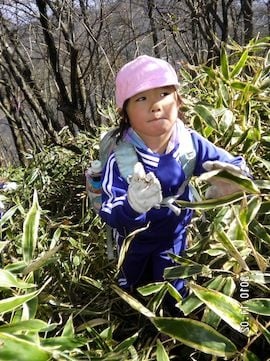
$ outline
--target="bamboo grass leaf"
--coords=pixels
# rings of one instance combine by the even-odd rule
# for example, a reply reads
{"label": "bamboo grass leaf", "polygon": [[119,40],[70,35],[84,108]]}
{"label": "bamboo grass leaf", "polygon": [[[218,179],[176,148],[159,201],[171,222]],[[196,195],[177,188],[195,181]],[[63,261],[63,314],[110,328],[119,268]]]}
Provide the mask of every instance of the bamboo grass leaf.
{"label": "bamboo grass leaf", "polygon": [[28,283],[23,281],[19,279],[13,274],[10,272],[6,270],[0,269],[0,288],[11,288],[13,287],[21,289],[31,288],[35,287],[35,284]]}
{"label": "bamboo grass leaf", "polygon": [[235,355],[237,351],[236,346],[227,338],[206,324],[197,320],[180,318],[154,318],[152,321],[157,328],[162,332],[180,341],[184,344],[190,347],[208,354],[217,356],[222,357],[231,357]]}
{"label": "bamboo grass leaf", "polygon": [[[49,348],[56,348],[62,351],[72,350],[83,346],[87,343],[87,339],[82,337],[68,337],[60,336],[58,337],[53,337],[45,339],[42,339],[41,345],[44,347]],[[27,360],[30,361],[30,360],[31,359]]]}
{"label": "bamboo grass leaf", "polygon": [[48,279],[40,289],[24,295],[19,295],[12,297],[7,298],[0,300],[0,314],[15,310],[17,308],[20,306],[36,297],[47,285],[51,280],[52,279]]}
{"label": "bamboo grass leaf", "polygon": [[[219,325],[221,321],[221,318],[213,311],[208,308],[206,308],[203,315],[202,321],[215,328],[216,330]],[[227,277],[225,280],[224,286],[222,287],[222,291],[225,295],[232,296],[235,290],[235,283],[232,277]]]}
{"label": "bamboo grass leaf", "polygon": [[29,320],[25,320],[13,323],[1,325],[0,328],[0,332],[10,333],[15,334],[15,333],[24,331],[25,332],[42,332],[46,331],[51,330],[56,327],[56,324],[52,325],[53,324],[49,325],[45,322],[41,320],[37,319],[33,319]]}
{"label": "bamboo grass leaf", "polygon": [[223,47],[222,46],[221,57],[221,72],[224,78],[224,79],[229,80],[230,76],[229,71],[229,67],[228,56],[225,48]]}
{"label": "bamboo grass leaf", "polygon": [[229,109],[225,109],[225,110],[221,118],[220,125],[220,126],[222,130],[226,130],[231,126],[234,121],[234,116],[233,112]]}
{"label": "bamboo grass leaf", "polygon": [[255,218],[259,211],[261,207],[262,202],[261,198],[257,196],[253,196],[248,202],[247,212],[246,217],[246,224],[249,225]]}
{"label": "bamboo grass leaf", "polygon": [[169,356],[166,351],[160,340],[158,338],[157,342],[156,359],[156,361],[170,361]]}
{"label": "bamboo grass leaf", "polygon": [[129,248],[130,244],[135,236],[136,235],[141,232],[142,232],[148,228],[150,226],[148,225],[146,226],[141,228],[134,231],[127,236],[123,242],[122,246],[121,247],[118,259],[117,269],[119,270],[125,258],[127,252]]}
{"label": "bamboo grass leaf", "polygon": [[74,328],[72,316],[72,314],[67,321],[64,327],[62,334],[63,337],[73,337],[75,333]]}
{"label": "bamboo grass leaf", "polygon": [[[12,207],[5,212],[0,219],[0,227],[8,222],[12,217],[15,213],[19,207],[16,205]],[[1,232],[1,228],[0,229]]]}
{"label": "bamboo grass leaf", "polygon": [[149,318],[156,316],[151,311],[144,306],[136,299],[124,291],[120,288],[115,285],[112,285],[112,289],[124,300],[134,309],[141,313],[147,317],[151,317]]}
{"label": "bamboo grass leaf", "polygon": [[256,270],[252,270],[250,271],[241,273],[241,277],[242,275],[244,279],[245,278],[254,283],[262,285],[270,283],[270,273],[264,273],[260,271]]}
{"label": "bamboo grass leaf", "polygon": [[236,64],[234,66],[231,72],[230,73],[229,77],[232,78],[237,77],[245,66],[247,60],[249,56],[249,51],[247,48],[242,54],[240,58]]}
{"label": "bamboo grass leaf", "polygon": [[204,274],[209,274],[210,271],[208,267],[204,265],[194,265],[184,266],[180,265],[180,266],[169,267],[165,269],[164,274],[164,278],[168,280],[173,280],[181,278],[183,279],[185,278],[189,278],[190,276],[203,273]]}
{"label": "bamboo grass leaf", "polygon": [[18,307],[29,301],[38,295],[40,291],[39,290],[27,294],[25,295],[11,297],[1,300],[0,301],[0,314],[3,313],[5,313],[14,310]]}
{"label": "bamboo grass leaf", "polygon": [[215,232],[216,239],[222,244],[232,257],[236,259],[241,267],[245,270],[249,270],[249,268],[247,264],[243,258],[240,253],[232,242],[226,234],[223,229],[217,229]]}
{"label": "bamboo grass leaf", "polygon": [[[268,180],[255,180],[254,182],[256,186],[260,189],[263,189],[270,190],[270,181]],[[270,161],[269,163],[269,170],[270,168]]]}
{"label": "bamboo grass leaf", "polygon": [[255,219],[250,223],[249,230],[257,237],[262,241],[266,243],[266,244],[270,244],[270,238],[269,231],[267,231],[267,229]]}
{"label": "bamboo grass leaf", "polygon": [[257,314],[268,316],[270,316],[270,299],[268,298],[255,298],[242,302],[243,305],[247,311]]}
{"label": "bamboo grass leaf", "polygon": [[212,128],[214,129],[218,129],[218,126],[216,118],[212,115],[211,111],[204,105],[200,104],[198,104],[194,106],[194,110],[206,123],[208,125]]}
{"label": "bamboo grass leaf", "polygon": [[23,225],[22,250],[23,248],[23,258],[26,263],[29,263],[33,258],[34,252],[36,247],[38,235],[39,222],[40,218],[40,207],[38,202],[38,198],[36,190],[34,192],[33,199],[33,203],[27,215]]}
{"label": "bamboo grass leaf", "polygon": [[163,282],[158,282],[154,283],[151,283],[144,286],[142,286],[137,289],[140,294],[144,296],[148,296],[152,294],[154,294],[160,291],[165,287],[165,283]]}
{"label": "bamboo grass leaf", "polygon": [[233,89],[242,91],[243,92],[253,92],[251,93],[256,94],[260,93],[260,89],[253,85],[245,83],[247,82],[237,81],[232,81],[230,84]]}
{"label": "bamboo grass leaf", "polygon": [[242,361],[261,361],[255,354],[248,350],[245,350],[243,354],[243,358]]}
{"label": "bamboo grass leaf", "polygon": [[[182,303],[178,305],[178,306],[184,314],[185,316],[189,314],[203,304],[203,303],[199,298],[194,295],[194,292],[187,296],[189,297],[184,298]],[[225,284],[226,280],[225,278],[219,275],[213,279],[212,279],[204,284],[204,287],[211,288],[209,289],[221,290]]]}
{"label": "bamboo grass leaf", "polygon": [[[264,336],[268,343],[269,345],[270,343],[270,333],[268,329],[266,328],[267,326],[265,328],[260,322],[259,324],[260,330]],[[269,323],[268,325],[269,328]]]}
{"label": "bamboo grass leaf", "polygon": [[204,210],[208,210],[221,207],[234,203],[243,199],[244,195],[243,193],[239,192],[240,193],[235,193],[230,195],[218,198],[208,199],[203,201],[197,202],[191,202],[179,200],[176,201],[176,205],[177,204],[181,207],[193,209]]}
{"label": "bamboo grass leaf", "polygon": [[256,320],[249,314],[244,310],[242,305],[236,300],[232,298],[217,291],[208,289],[195,284],[190,284],[191,289],[199,299],[205,303],[208,307],[218,315],[227,323],[233,328],[239,332],[243,333],[247,336],[253,335],[258,332],[258,326]]}
{"label": "bamboo grass leaf", "polygon": [[136,341],[138,337],[138,333],[135,333],[135,334],[130,337],[129,337],[123,341],[118,345],[114,348],[114,352],[124,352],[128,350],[134,343]]}
{"label": "bamboo grass leaf", "polygon": [[49,352],[45,349],[37,344],[13,335],[5,333],[0,333],[0,341],[1,345],[0,350],[0,357],[1,361],[9,361],[14,360],[11,355],[16,355],[16,361],[31,361],[29,360],[47,361],[51,360],[51,356]]}
{"label": "bamboo grass leaf", "polygon": [[50,261],[55,254],[62,248],[62,244],[60,244],[52,248],[51,248],[43,255],[37,259],[36,259],[28,264],[23,271],[23,274],[26,275],[31,272],[33,272],[43,267],[46,263]]}
{"label": "bamboo grass leaf", "polygon": [[216,170],[208,172],[202,174],[199,178],[199,180],[204,181],[210,181],[211,183],[211,178],[215,177],[230,183],[234,183],[244,191],[248,193],[255,194],[260,194],[260,191],[256,184],[249,178],[243,175],[237,174],[237,175],[232,173],[225,170]]}

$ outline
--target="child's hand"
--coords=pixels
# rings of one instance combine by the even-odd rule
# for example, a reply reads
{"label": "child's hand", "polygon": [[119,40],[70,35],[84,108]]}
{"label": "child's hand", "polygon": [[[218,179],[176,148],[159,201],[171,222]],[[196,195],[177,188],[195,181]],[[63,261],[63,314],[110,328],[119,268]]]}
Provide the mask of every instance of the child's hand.
{"label": "child's hand", "polygon": [[218,171],[222,171],[224,170],[234,175],[238,176],[246,174],[248,170],[246,167],[245,170],[232,164],[227,163],[219,161],[208,161],[203,164],[204,169],[210,172],[214,172],[213,176],[208,178],[207,180],[211,185],[207,190],[205,196],[207,199],[212,198],[217,198],[221,197],[241,191],[242,191],[242,188],[236,184],[224,179],[214,176],[218,174]]}
{"label": "child's hand", "polygon": [[232,164],[224,162],[218,161],[207,161],[202,164],[202,165],[204,169],[208,171],[221,170],[226,170],[226,171],[231,173],[237,175],[243,174],[243,170],[240,168]]}
{"label": "child's hand", "polygon": [[128,200],[130,205],[133,209],[139,213],[145,213],[153,207],[159,204],[162,200],[161,186],[159,181],[156,177],[152,172],[146,174],[142,164],[139,162],[137,162],[134,167],[134,172],[131,178],[130,183],[128,189]]}
{"label": "child's hand", "polygon": [[3,188],[2,186],[3,191],[9,191],[16,190],[17,188],[17,183],[15,182],[6,182],[3,186]]}

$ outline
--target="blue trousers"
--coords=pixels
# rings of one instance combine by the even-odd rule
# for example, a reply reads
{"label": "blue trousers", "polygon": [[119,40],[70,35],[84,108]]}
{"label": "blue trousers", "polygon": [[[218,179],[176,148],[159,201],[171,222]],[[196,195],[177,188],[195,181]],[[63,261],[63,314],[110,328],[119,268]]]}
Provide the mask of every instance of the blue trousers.
{"label": "blue trousers", "polygon": [[[163,273],[165,268],[175,266],[175,262],[168,256],[168,253],[172,253],[179,256],[186,249],[186,231],[184,227],[174,240],[159,240],[158,238],[148,239],[144,242],[142,240],[138,241],[134,238],[131,243],[122,266],[122,273],[119,279],[119,285],[128,291],[133,290],[140,286],[144,285],[151,282],[155,282],[164,281]],[[186,293],[185,284],[184,280],[178,279],[172,282],[173,285],[183,297]]]}

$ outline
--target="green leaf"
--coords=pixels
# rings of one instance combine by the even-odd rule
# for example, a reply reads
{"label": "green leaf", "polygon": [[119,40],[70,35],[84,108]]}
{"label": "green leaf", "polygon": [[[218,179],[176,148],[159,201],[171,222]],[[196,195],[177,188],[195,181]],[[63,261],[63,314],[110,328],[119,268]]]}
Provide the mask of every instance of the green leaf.
{"label": "green leaf", "polygon": [[208,354],[217,356],[222,357],[231,357],[235,355],[237,351],[236,347],[229,339],[222,335],[211,327],[199,321],[194,320],[185,318],[154,318],[152,321],[157,328],[162,332],[178,340],[186,345],[190,347]]}
{"label": "green leaf", "polygon": [[13,287],[23,289],[31,288],[35,287],[35,285],[23,281],[19,279],[17,279],[17,277],[10,272],[6,270],[0,269],[0,287],[3,288],[11,288]]}
{"label": "green leaf", "polygon": [[242,54],[240,58],[230,73],[229,77],[232,78],[237,77],[245,66],[247,60],[249,55],[248,56],[249,51],[247,48]]}
{"label": "green leaf", "polygon": [[209,269],[207,266],[203,265],[198,265],[182,266],[183,265],[179,266],[169,267],[164,270],[164,278],[168,280],[173,280],[181,278],[184,279],[184,278],[188,278],[194,275],[204,273],[209,273]]}
{"label": "green leaf", "polygon": [[[199,298],[194,295],[192,292],[189,296],[183,299],[183,302],[178,305],[177,305],[186,316],[202,305],[203,303]],[[217,290],[221,290],[224,285],[226,281],[226,278],[225,278],[220,275],[204,283],[204,286],[208,288]]]}
{"label": "green leaf", "polygon": [[62,351],[72,350],[79,347],[83,346],[89,341],[85,338],[79,337],[65,337],[61,336],[59,337],[55,337],[44,339],[41,342],[42,346],[47,348],[52,347],[52,348],[56,348]]}
{"label": "green leaf", "polygon": [[22,275],[26,275],[37,270],[41,268],[47,263],[51,261],[52,261],[53,256],[61,249],[62,245],[61,243],[53,248],[51,248],[40,257],[34,260],[29,262],[29,264],[25,268],[22,273],[24,274]]}
{"label": "green leaf", "polygon": [[240,253],[224,231],[224,230],[220,228],[215,231],[215,235],[218,242],[222,243],[222,244],[232,257],[236,259],[241,267],[245,270],[249,270],[249,268],[247,264],[243,258]]}
{"label": "green leaf", "polygon": [[255,354],[248,350],[245,350],[243,354],[243,356],[242,361],[261,361]]}
{"label": "green leaf", "polygon": [[240,174],[239,175],[233,174],[232,173],[225,170],[215,170],[213,171],[207,172],[202,174],[199,179],[202,181],[210,181],[211,183],[211,178],[219,178],[224,181],[228,183],[234,183],[244,191],[248,193],[255,194],[260,194],[260,191],[256,184],[249,178],[244,176]]}
{"label": "green leaf", "polygon": [[128,303],[131,307],[147,317],[151,317],[150,318],[155,316],[154,313],[153,313],[139,302],[139,301],[117,286],[115,285],[111,285],[112,289],[124,300]]}
{"label": "green leaf", "polygon": [[263,326],[265,325],[259,324],[260,331],[261,331],[268,343],[269,345],[270,343],[270,334],[269,330],[265,327]]}
{"label": "green leaf", "polygon": [[0,326],[0,332],[9,333],[16,334],[14,333],[23,332],[44,332],[52,329],[52,326],[55,328],[55,325],[49,325],[43,321],[42,320],[34,319],[30,319],[32,320],[28,320],[20,321],[15,323],[11,323],[3,325]]}
{"label": "green leaf", "polygon": [[248,311],[257,314],[268,316],[270,316],[270,299],[268,298],[253,298],[255,299],[250,299],[246,301],[242,302],[242,304],[245,308]]}
{"label": "green leaf", "polygon": [[23,225],[22,250],[23,248],[23,258],[26,263],[29,263],[33,258],[33,257],[37,242],[39,222],[40,218],[40,208],[38,203],[38,199],[36,189],[34,192],[33,199],[33,203],[27,215]]}
{"label": "green leaf", "polygon": [[117,269],[119,270],[124,260],[130,244],[134,238],[138,233],[142,232],[148,228],[149,227],[149,223],[147,226],[137,229],[128,235],[123,242],[123,243],[121,247],[118,259]]}
{"label": "green leaf", "polygon": [[66,323],[62,333],[63,338],[64,337],[73,337],[75,333],[74,331],[74,327],[73,322],[72,315],[71,315]]}
{"label": "green leaf", "polygon": [[0,332],[0,361],[14,361],[16,358],[16,361],[28,361],[32,360],[45,361],[49,361],[51,358],[51,356],[47,350],[36,344],[20,338],[13,335]]}
{"label": "green leaf", "polygon": [[212,128],[214,129],[218,129],[218,126],[216,118],[212,115],[211,111],[206,106],[201,104],[198,104],[194,106],[194,110],[206,123],[208,125]]}
{"label": "green leaf", "polygon": [[201,210],[208,210],[226,206],[227,205],[234,203],[243,199],[244,195],[243,193],[239,192],[240,193],[235,193],[230,195],[214,199],[209,199],[204,201],[198,202],[191,202],[179,200],[175,201],[177,202],[175,203],[184,208],[196,209]]}
{"label": "green leaf", "polygon": [[220,121],[220,127],[222,131],[226,131],[232,124],[234,120],[234,116],[233,112],[229,109],[225,109]]}
{"label": "green leaf", "polygon": [[0,227],[7,223],[12,217],[19,207],[18,206],[14,206],[12,207],[6,211],[0,219]]}
{"label": "green leaf", "polygon": [[152,294],[154,294],[160,291],[161,291],[162,288],[164,288],[164,282],[158,282],[154,283],[151,283],[144,286],[142,286],[137,289],[139,293],[143,295],[144,296],[148,296]]}
{"label": "green leaf", "polygon": [[268,180],[255,180],[254,182],[259,189],[263,189],[270,190],[270,181]]}
{"label": "green leaf", "polygon": [[228,56],[225,48],[223,47],[222,46],[221,57],[221,72],[224,78],[224,79],[229,80],[229,69]]}
{"label": "green leaf", "polygon": [[[221,320],[221,319],[216,313],[212,311],[208,308],[206,308],[203,315],[202,321],[215,328],[216,330],[219,325]],[[224,286],[222,288],[222,292],[227,295],[231,296],[234,292],[235,288],[235,283],[232,277],[226,277],[225,280]]]}
{"label": "green leaf", "polygon": [[262,285],[270,283],[270,273],[266,273],[256,270],[252,271],[252,270],[250,271],[241,273],[241,276],[242,278],[254,283],[260,284]]}
{"label": "green leaf", "polygon": [[243,82],[239,81],[234,81],[230,84],[233,89],[239,90],[244,92],[245,91],[251,91],[251,92],[256,94],[260,92],[259,88],[256,87],[248,83]]}
{"label": "green leaf", "polygon": [[198,285],[190,284],[191,289],[199,299],[205,303],[208,307],[218,315],[227,323],[233,328],[239,332],[243,333],[248,336],[255,334],[258,330],[257,324],[254,318],[246,312],[246,311],[240,303],[234,299],[219,292],[214,290],[207,289]]}
{"label": "green leaf", "polygon": [[252,221],[249,226],[249,230],[257,237],[262,241],[266,243],[266,244],[270,244],[270,239],[269,230],[261,224],[256,220],[256,219]]}
{"label": "green leaf", "polygon": [[38,294],[42,292],[42,291],[47,285],[51,280],[52,279],[48,279],[39,290],[23,295],[19,295],[1,300],[0,301],[0,314],[14,310],[18,307],[31,300],[35,298]]}
{"label": "green leaf", "polygon": [[[9,243],[9,241],[0,241],[0,252],[1,254],[4,249]],[[1,236],[1,228],[0,230],[0,238]]]}
{"label": "green leaf", "polygon": [[18,307],[27,302],[38,295],[40,292],[40,290],[29,293],[28,294],[19,296],[12,297],[1,300],[0,301],[0,314],[14,310]]}
{"label": "green leaf", "polygon": [[6,264],[8,265],[4,268],[7,270],[13,273],[20,273],[25,269],[26,265],[27,264],[23,261],[17,261],[17,262]]}
{"label": "green leaf", "polygon": [[248,226],[251,222],[257,215],[261,207],[261,205],[262,201],[260,197],[256,196],[253,196],[253,197],[249,199],[248,204],[246,218],[246,223]]}
{"label": "green leaf", "polygon": [[156,361],[170,361],[169,356],[166,351],[160,340],[158,338],[157,342],[156,359]]}
{"label": "green leaf", "polygon": [[129,337],[123,341],[114,348],[114,352],[126,351],[130,346],[132,346],[137,339],[138,337],[138,333],[135,333],[135,334],[130,337]]}

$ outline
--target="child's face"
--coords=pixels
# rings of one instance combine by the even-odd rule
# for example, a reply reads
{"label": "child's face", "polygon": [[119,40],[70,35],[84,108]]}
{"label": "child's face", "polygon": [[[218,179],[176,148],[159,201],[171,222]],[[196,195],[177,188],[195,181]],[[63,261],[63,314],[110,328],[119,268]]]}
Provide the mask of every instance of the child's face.
{"label": "child's face", "polygon": [[127,107],[127,112],[131,126],[141,137],[144,141],[148,137],[158,137],[163,136],[171,132],[171,130],[178,116],[179,102],[176,91],[174,86],[167,86],[165,87],[155,88],[140,93],[130,98]]}

